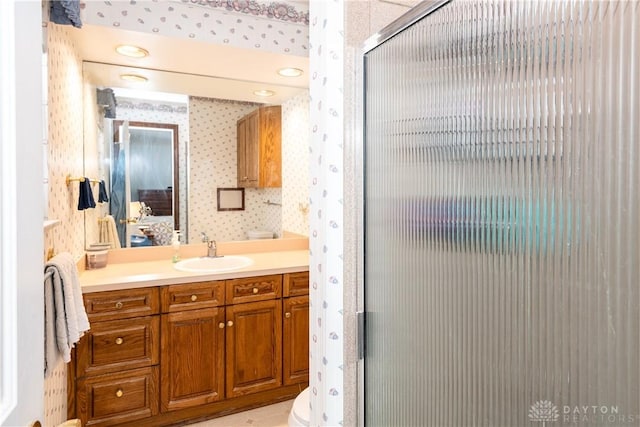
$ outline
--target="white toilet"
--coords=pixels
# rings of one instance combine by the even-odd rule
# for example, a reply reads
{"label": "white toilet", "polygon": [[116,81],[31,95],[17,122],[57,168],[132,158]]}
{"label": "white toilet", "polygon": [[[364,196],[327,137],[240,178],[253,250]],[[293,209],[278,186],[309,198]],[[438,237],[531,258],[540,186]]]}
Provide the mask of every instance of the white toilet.
{"label": "white toilet", "polygon": [[309,388],[307,387],[298,395],[294,401],[293,406],[290,412],[288,420],[288,427],[308,427],[310,424],[310,401]]}

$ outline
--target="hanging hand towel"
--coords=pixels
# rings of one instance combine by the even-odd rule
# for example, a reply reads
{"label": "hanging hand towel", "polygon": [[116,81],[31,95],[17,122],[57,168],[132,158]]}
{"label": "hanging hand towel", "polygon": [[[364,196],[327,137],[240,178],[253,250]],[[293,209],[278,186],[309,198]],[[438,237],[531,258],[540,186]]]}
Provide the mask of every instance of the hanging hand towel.
{"label": "hanging hand towel", "polygon": [[83,181],[80,181],[79,186],[79,195],[78,210],[83,210],[91,208],[95,208],[96,205],[93,196],[91,186],[91,182],[89,178],[85,177]]}
{"label": "hanging hand towel", "polygon": [[55,366],[55,362],[60,355],[65,363],[70,362],[71,350],[79,340],[90,327],[83,300],[76,264],[71,254],[67,253],[60,253],[47,262],[45,266],[44,300],[45,310],[45,375]]}
{"label": "hanging hand towel", "polygon": [[52,0],[50,6],[50,20],[57,24],[68,25],[72,25],[77,28],[82,28],[82,23],[80,13],[81,6],[80,4],[80,0]]}
{"label": "hanging hand towel", "polygon": [[121,248],[121,246],[118,235],[116,224],[114,219],[112,215],[107,215],[105,218],[98,220],[99,224],[99,243],[109,243],[111,249],[117,249]]}
{"label": "hanging hand towel", "polygon": [[99,184],[99,198],[98,202],[101,203],[109,202],[109,199],[107,194],[106,187],[104,180],[101,180]]}

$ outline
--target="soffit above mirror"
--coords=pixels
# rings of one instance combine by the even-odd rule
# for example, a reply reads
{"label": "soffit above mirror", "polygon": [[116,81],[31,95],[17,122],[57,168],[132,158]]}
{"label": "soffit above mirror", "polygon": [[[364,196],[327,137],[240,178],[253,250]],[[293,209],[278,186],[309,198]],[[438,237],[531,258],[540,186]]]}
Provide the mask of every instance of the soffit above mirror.
{"label": "soffit above mirror", "polygon": [[[88,2],[85,6],[85,24],[82,29],[73,29],[71,33],[86,70],[90,70],[92,84],[108,87],[122,87],[152,91],[154,90],[214,98],[273,104],[282,102],[309,88],[309,62],[306,49],[308,38],[308,26],[303,23],[230,12],[204,5],[170,1],[154,2]],[[139,46],[150,52],[146,58],[129,58],[116,53],[115,48],[123,43]],[[287,47],[288,53],[279,53],[267,48],[270,44],[284,51],[277,38],[288,37],[292,47],[299,44],[294,34],[305,41],[294,49]],[[150,79],[147,83],[124,82],[119,75],[127,73],[141,74]],[[303,70],[302,76],[291,78],[281,76],[276,72],[283,67],[294,67]],[[275,96],[265,98],[254,95],[254,91],[267,89],[276,92]],[[222,32],[228,35],[218,44],[212,34]],[[230,18],[243,28],[226,26]],[[252,22],[257,20],[264,29],[259,29]],[[291,54],[293,50],[304,55]],[[207,2],[213,4],[227,2]],[[105,25],[96,25],[97,21]]]}

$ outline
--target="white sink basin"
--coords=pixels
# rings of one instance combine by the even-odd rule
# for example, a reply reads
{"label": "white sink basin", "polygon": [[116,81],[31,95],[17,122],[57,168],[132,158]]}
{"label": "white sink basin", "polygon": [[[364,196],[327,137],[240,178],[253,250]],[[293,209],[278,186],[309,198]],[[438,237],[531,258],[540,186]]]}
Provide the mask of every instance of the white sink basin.
{"label": "white sink basin", "polygon": [[178,270],[188,272],[193,272],[212,273],[239,269],[250,265],[254,262],[249,258],[241,256],[223,256],[213,258],[207,257],[191,258],[180,261],[173,266]]}

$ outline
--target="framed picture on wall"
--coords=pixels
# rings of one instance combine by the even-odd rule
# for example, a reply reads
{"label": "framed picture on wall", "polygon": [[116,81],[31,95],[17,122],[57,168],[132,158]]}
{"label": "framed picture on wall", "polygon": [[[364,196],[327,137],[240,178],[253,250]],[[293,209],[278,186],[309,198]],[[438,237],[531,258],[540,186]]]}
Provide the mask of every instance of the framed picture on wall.
{"label": "framed picture on wall", "polygon": [[240,211],[245,209],[245,199],[244,188],[217,188],[217,211]]}

